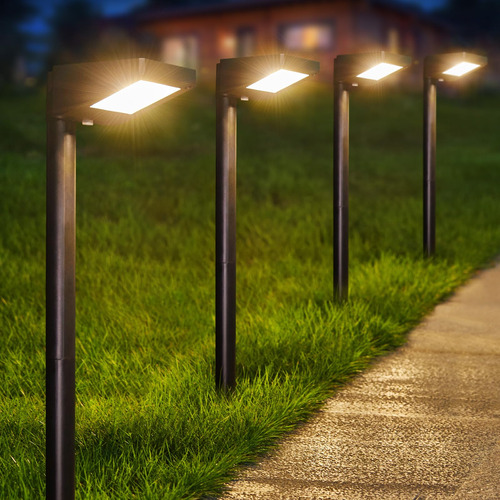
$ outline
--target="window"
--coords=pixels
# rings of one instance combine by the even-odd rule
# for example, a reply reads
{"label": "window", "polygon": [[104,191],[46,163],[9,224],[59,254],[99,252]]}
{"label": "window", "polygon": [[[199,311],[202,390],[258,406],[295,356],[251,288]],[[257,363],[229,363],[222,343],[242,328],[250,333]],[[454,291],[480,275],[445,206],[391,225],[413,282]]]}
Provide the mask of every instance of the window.
{"label": "window", "polygon": [[237,41],[235,33],[229,30],[221,30],[216,34],[217,58],[221,59],[226,58],[231,58],[235,57]]}
{"label": "window", "polygon": [[400,34],[399,32],[396,28],[392,27],[387,31],[387,51],[397,53],[401,51],[400,47]]}
{"label": "window", "polygon": [[385,32],[380,18],[368,12],[362,12],[357,15],[355,19],[355,29],[358,43],[362,48],[362,50],[373,49],[373,45],[385,45]]}
{"label": "window", "polygon": [[254,54],[255,48],[255,29],[248,27],[243,27],[238,29],[236,35],[236,57],[241,57],[250,56]]}
{"label": "window", "polygon": [[192,35],[188,35],[184,36],[178,36],[166,38],[163,40],[162,47],[162,60],[167,63],[196,69],[198,65],[198,40],[196,36]]}
{"label": "window", "polygon": [[280,28],[280,39],[284,48],[291,50],[303,51],[306,50],[329,50],[333,48],[334,40],[334,28],[332,22],[313,22],[307,23],[285,25]]}

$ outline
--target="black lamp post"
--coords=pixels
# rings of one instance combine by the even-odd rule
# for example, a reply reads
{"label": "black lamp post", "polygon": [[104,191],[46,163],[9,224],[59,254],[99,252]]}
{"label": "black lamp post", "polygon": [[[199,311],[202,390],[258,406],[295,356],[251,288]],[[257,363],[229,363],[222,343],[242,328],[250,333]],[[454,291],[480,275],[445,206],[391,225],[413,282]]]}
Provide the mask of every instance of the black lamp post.
{"label": "black lamp post", "polygon": [[75,437],[75,208],[76,124],[112,124],[122,122],[146,107],[164,102],[167,98],[176,96],[194,86],[196,71],[141,58],[115,61],[55,66],[49,75],[47,93],[47,159],[46,286],[46,498],[57,500],[74,499],[75,479],[74,441]]}
{"label": "black lamp post", "polygon": [[280,55],[247,57],[221,60],[217,66],[216,87],[216,251],[216,386],[225,390],[235,386],[236,308],[236,157],[237,100],[245,101],[259,94],[273,95],[285,88],[318,72],[320,67],[317,62],[282,54]]}
{"label": "black lamp post", "polygon": [[348,199],[349,187],[348,183],[349,165],[349,91],[353,88],[373,84],[385,77],[408,66],[411,62],[411,57],[381,51],[372,53],[343,55],[336,56],[334,63],[334,210],[334,298],[340,302],[348,298]]}
{"label": "black lamp post", "polygon": [[423,147],[423,236],[424,257],[432,257],[435,252],[435,171],[436,149],[436,86],[438,82],[455,80],[487,64],[487,58],[482,56],[463,52],[457,53],[439,54],[426,57],[424,64],[424,119],[423,132],[424,136]]}

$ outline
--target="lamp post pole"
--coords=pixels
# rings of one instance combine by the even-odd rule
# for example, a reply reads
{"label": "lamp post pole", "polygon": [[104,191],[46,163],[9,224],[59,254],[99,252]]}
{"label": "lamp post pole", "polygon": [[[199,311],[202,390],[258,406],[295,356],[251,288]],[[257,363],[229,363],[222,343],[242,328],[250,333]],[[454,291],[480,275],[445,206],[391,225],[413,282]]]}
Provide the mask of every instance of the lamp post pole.
{"label": "lamp post pole", "polygon": [[46,285],[46,483],[46,497],[51,500],[69,500],[74,498],[75,474],[74,444],[75,438],[75,169],[75,123],[60,119],[47,117],[47,202]]}
{"label": "lamp post pole", "polygon": [[[218,87],[217,92],[216,115],[217,124],[216,133],[216,381],[217,387],[226,390],[233,388],[235,384],[236,313],[236,148],[237,106],[236,97],[221,93]],[[219,87],[219,77],[216,85]]]}
{"label": "lamp post pole", "polygon": [[[73,500],[75,495],[75,248],[75,231],[76,123],[88,123],[113,124],[129,118],[138,111],[189,90],[195,84],[195,71],[142,58],[55,66],[48,76],[47,95],[47,127],[46,270],[46,497],[50,500]],[[131,83],[117,91],[116,86],[119,81]]]}
{"label": "lamp post pole", "polygon": [[333,280],[334,301],[340,303],[348,299],[349,231],[348,223],[349,215],[349,203],[348,199],[349,189],[349,90],[354,87],[372,84],[408,66],[412,59],[406,56],[379,51],[374,53],[338,55],[334,61],[334,190],[333,217],[334,221]]}
{"label": "lamp post pole", "polygon": [[423,125],[424,129],[423,174],[423,230],[424,256],[429,257],[433,256],[435,252],[435,175],[436,153],[436,83],[432,78],[424,77],[424,121]]}
{"label": "lamp post pole", "polygon": [[348,293],[348,187],[349,165],[349,93],[342,82],[337,82],[334,76],[334,205],[333,215],[334,225],[334,298],[340,302],[347,299]]}

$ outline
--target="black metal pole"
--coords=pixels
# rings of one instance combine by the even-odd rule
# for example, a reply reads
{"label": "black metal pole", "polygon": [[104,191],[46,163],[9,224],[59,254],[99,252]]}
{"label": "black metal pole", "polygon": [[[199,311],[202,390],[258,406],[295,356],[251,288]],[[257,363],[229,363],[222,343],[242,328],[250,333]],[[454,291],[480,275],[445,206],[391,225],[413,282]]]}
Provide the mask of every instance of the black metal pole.
{"label": "black metal pole", "polygon": [[46,254],[46,498],[52,500],[73,500],[75,492],[75,325],[75,124],[64,120],[47,117],[47,171]]}
{"label": "black metal pole", "polygon": [[348,187],[349,165],[349,94],[342,83],[334,82],[334,215],[334,299],[340,302],[347,299],[348,293]]}
{"label": "black metal pole", "polygon": [[436,83],[430,78],[424,77],[424,146],[423,156],[424,160],[423,169],[423,236],[424,256],[429,257],[433,256],[435,252],[435,173],[436,151]]}
{"label": "black metal pole", "polygon": [[233,388],[235,384],[236,312],[236,138],[237,108],[236,98],[221,94],[217,91],[216,128],[216,384],[218,388],[226,390]]}

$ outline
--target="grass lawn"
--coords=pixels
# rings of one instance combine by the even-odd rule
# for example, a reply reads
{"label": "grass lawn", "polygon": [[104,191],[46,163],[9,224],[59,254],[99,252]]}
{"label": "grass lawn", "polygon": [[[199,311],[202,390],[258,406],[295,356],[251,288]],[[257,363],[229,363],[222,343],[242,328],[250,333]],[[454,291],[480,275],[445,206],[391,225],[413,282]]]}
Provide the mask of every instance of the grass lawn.
{"label": "grass lawn", "polygon": [[[214,105],[211,93],[197,89],[159,108],[150,120],[116,128],[79,128],[77,135],[77,499],[137,498],[144,499],[195,498],[217,494],[239,465],[250,461],[303,419],[351,375],[366,367],[372,358],[402,344],[408,331],[437,304],[500,251],[500,145],[500,95],[471,94],[455,99],[440,94],[438,105],[437,199],[437,258],[422,260],[421,96],[384,90],[353,93],[351,100],[350,211],[350,301],[343,306],[332,304],[332,102],[330,91],[314,83],[277,103],[241,103],[239,114],[238,211],[238,388],[228,397],[214,391]],[[43,95],[0,95],[0,326],[2,361],[0,365],[0,499],[38,499],[44,495],[45,442],[44,437],[45,136]]]}

